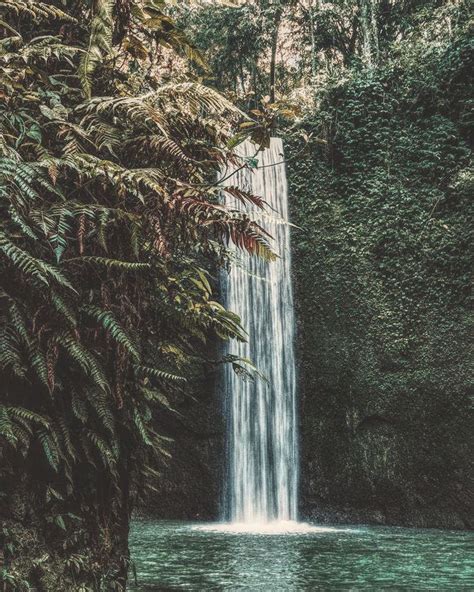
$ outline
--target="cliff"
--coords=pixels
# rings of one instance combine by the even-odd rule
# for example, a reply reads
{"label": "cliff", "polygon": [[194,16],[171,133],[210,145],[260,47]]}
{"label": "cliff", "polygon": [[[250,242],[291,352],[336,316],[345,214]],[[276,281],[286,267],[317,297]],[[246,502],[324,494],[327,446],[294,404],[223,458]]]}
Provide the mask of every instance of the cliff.
{"label": "cliff", "polygon": [[459,39],[444,50],[397,69],[390,67],[357,73],[343,83],[327,88],[318,108],[301,126],[312,137],[304,151],[294,132],[287,138],[292,220],[299,228],[293,232],[293,265],[297,307],[301,417],[301,499],[303,515],[319,522],[362,522],[431,527],[471,528],[474,505],[472,464],[473,424],[469,409],[472,368],[469,341],[470,318],[469,301],[470,253],[469,194],[472,189],[467,108],[470,55],[466,39]]}

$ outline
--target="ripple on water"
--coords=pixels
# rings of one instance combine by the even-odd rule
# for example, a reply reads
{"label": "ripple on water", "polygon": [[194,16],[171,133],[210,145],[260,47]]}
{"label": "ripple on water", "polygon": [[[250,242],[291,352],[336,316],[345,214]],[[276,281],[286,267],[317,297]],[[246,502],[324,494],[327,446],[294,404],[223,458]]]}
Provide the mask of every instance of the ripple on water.
{"label": "ripple on water", "polygon": [[237,522],[224,522],[200,524],[193,526],[193,530],[208,532],[222,532],[230,534],[234,533],[239,534],[245,533],[262,535],[265,534],[274,535],[297,534],[311,534],[337,532],[345,532],[354,531],[354,529],[331,527],[323,527],[310,524],[305,522],[289,521],[271,521],[269,522],[241,523]]}
{"label": "ripple on water", "polygon": [[196,592],[307,592],[403,590],[408,591],[474,591],[474,536],[472,532],[360,526],[334,527],[294,522],[282,522],[254,525],[215,523],[189,523],[143,520],[132,523],[130,538],[130,547],[138,578],[137,585],[130,581],[130,592],[157,592],[185,590]]}

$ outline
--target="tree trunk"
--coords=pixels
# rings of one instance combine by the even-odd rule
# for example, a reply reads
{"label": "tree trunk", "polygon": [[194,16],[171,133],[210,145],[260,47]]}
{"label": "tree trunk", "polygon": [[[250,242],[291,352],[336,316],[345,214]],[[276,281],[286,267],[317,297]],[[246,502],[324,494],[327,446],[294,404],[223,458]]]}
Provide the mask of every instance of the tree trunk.
{"label": "tree trunk", "polygon": [[370,67],[374,65],[377,61],[378,55],[378,39],[377,16],[378,4],[377,0],[359,0],[360,21],[362,36],[362,58],[366,65]]}
{"label": "tree trunk", "polygon": [[283,7],[279,5],[275,13],[274,25],[274,29],[271,49],[270,72],[270,90],[269,94],[271,103],[275,102],[276,69],[276,58],[278,43],[279,30],[281,22]]}

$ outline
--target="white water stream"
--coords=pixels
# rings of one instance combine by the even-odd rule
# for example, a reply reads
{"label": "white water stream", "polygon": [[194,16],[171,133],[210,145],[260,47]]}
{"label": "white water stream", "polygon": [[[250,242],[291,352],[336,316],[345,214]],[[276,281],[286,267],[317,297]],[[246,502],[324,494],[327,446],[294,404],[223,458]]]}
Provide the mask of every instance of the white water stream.
{"label": "white water stream", "polygon": [[[280,139],[272,138],[270,147],[257,155],[258,167],[252,170],[244,169],[237,172],[226,181],[227,185],[237,186],[265,199],[269,206],[265,213],[254,211],[250,214],[274,237],[272,246],[279,256],[275,262],[267,262],[236,251],[237,261],[223,280],[225,306],[238,314],[249,337],[246,343],[229,343],[226,353],[250,359],[267,380],[248,381],[235,374],[230,365],[226,365],[224,380],[228,415],[228,465],[226,491],[226,520],[249,525],[290,522],[297,520],[297,488],[298,466],[295,399],[294,318],[291,273],[286,175],[283,161],[283,145]],[[251,157],[255,156],[256,146],[246,141],[238,149],[241,155]],[[232,198],[226,198],[226,203],[237,209],[249,209]]]}

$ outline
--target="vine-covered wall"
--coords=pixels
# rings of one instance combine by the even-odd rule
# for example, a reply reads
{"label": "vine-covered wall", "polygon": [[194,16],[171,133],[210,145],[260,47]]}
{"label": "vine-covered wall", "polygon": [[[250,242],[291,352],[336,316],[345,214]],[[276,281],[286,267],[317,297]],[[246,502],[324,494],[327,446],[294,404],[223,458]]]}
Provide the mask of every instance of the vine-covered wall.
{"label": "vine-covered wall", "polygon": [[[334,57],[321,77],[313,80],[314,108],[305,103],[302,123],[289,122],[285,139],[293,233],[293,267],[298,326],[297,351],[299,378],[301,468],[301,515],[322,522],[361,522],[461,528],[473,526],[472,421],[469,404],[472,371],[469,351],[471,254],[470,198],[474,184],[469,166],[472,126],[469,109],[473,48],[461,9],[439,3],[439,12],[426,8],[411,15],[400,34],[394,33],[376,63],[357,58],[357,51],[342,64]],[[205,374],[193,382],[193,398],[184,398],[177,406],[179,414],[163,412],[159,429],[172,439],[171,457],[156,481],[157,490],[143,510],[161,518],[217,518],[223,478],[225,430],[219,392]]]}
{"label": "vine-covered wall", "polygon": [[469,163],[469,75],[472,57],[467,38],[463,36],[444,48],[402,60],[395,66],[363,70],[326,89],[313,116],[307,117],[301,127],[312,137],[305,149],[292,131],[286,138],[292,219],[298,227],[293,232],[293,264],[297,306],[301,415],[301,484],[303,513],[319,520],[355,521],[426,526],[472,527],[472,418],[469,414],[470,363],[469,344],[469,316],[470,248],[469,201],[473,185]]}

